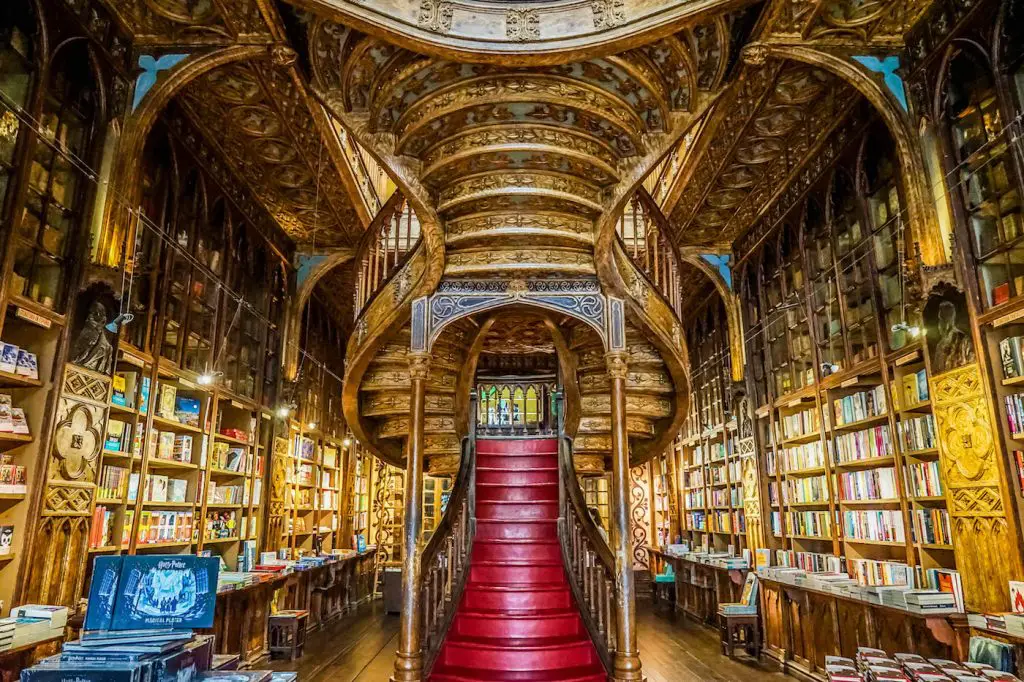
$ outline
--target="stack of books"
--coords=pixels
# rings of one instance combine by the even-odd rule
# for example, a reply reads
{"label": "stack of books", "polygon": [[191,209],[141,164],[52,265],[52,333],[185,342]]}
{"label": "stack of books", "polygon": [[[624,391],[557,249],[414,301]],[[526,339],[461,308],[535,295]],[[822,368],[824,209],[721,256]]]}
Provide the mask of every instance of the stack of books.
{"label": "stack of books", "polygon": [[24,647],[50,639],[63,636],[68,616],[68,608],[61,606],[29,604],[12,609],[9,618],[0,619],[0,651]]}
{"label": "stack of books", "polygon": [[825,656],[825,672],[829,682],[954,682],[1020,682],[1019,678],[1010,673],[998,670],[988,663],[978,662],[958,662],[945,659],[926,659],[918,654],[898,653],[892,656],[879,649],[862,647],[857,650],[856,659],[837,656]]}

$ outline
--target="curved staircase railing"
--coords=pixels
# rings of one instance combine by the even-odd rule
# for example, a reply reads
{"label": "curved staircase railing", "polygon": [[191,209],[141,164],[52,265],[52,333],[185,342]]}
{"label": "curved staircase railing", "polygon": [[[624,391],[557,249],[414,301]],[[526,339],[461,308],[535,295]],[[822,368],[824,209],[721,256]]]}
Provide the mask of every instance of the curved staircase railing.
{"label": "curved staircase railing", "polygon": [[576,474],[572,456],[572,439],[564,434],[564,410],[559,403],[559,482],[560,496],[558,528],[563,558],[573,595],[582,617],[606,670],[611,672],[615,646],[615,614],[616,602],[614,576],[614,557],[606,539],[590,514]]}
{"label": "curved staircase railing", "polygon": [[419,221],[409,203],[397,189],[377,214],[368,228],[360,244],[357,256],[358,270],[356,281],[355,306],[354,314],[357,319],[374,297],[402,267],[409,256],[416,248],[420,240]]}
{"label": "curved staircase railing", "polygon": [[667,238],[668,222],[655,201],[643,187],[639,187],[629,201],[619,219],[616,228],[621,247],[654,288],[664,297],[677,315],[681,314],[680,264],[677,253]]}
{"label": "curved staircase railing", "polygon": [[[469,572],[469,563],[476,526],[476,431],[475,420],[470,419],[469,435],[463,438],[461,464],[444,515],[423,551],[421,559],[421,578],[422,628],[425,659],[425,670],[430,671],[440,651],[458,606]],[[476,409],[476,395],[470,397],[470,410]]]}

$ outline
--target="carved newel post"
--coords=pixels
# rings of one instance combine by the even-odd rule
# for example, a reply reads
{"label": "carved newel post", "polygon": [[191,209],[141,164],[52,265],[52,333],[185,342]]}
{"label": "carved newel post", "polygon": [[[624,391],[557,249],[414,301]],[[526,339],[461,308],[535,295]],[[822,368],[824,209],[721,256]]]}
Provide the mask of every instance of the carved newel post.
{"label": "carved newel post", "polygon": [[402,587],[402,606],[400,620],[399,647],[397,652],[392,682],[421,682],[424,678],[422,644],[421,563],[422,493],[423,489],[425,386],[429,371],[430,357],[429,353],[410,353],[409,360],[411,386],[410,419],[407,453],[407,464],[405,498],[406,502],[405,515]]}
{"label": "carved newel post", "polygon": [[623,682],[643,679],[637,643],[635,589],[633,577],[631,535],[629,525],[629,453],[626,420],[626,401],[627,355],[621,351],[606,354],[606,360],[611,386],[612,469],[611,486],[612,509],[611,546],[615,559],[616,609],[616,639],[611,678],[615,682]]}

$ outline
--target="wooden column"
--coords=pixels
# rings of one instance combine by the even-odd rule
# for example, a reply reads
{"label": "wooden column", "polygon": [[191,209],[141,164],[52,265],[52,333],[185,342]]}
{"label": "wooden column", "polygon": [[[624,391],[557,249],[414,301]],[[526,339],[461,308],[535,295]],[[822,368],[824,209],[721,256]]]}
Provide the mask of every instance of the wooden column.
{"label": "wooden column", "polygon": [[629,522],[629,453],[626,420],[626,398],[625,394],[627,371],[626,353],[614,352],[605,355],[611,384],[612,462],[611,488],[612,518],[611,528],[612,550],[615,558],[616,608],[616,634],[615,651],[610,679],[616,682],[625,682],[643,679],[637,644],[635,586],[634,582],[631,537]]}
{"label": "wooden column", "polygon": [[407,465],[405,485],[405,511],[403,569],[402,578],[402,604],[400,620],[399,642],[392,682],[421,682],[424,678],[422,643],[423,638],[421,606],[421,545],[423,481],[424,475],[424,433],[425,385],[429,371],[430,355],[426,353],[409,353],[409,364],[411,386],[410,419],[407,453]]}

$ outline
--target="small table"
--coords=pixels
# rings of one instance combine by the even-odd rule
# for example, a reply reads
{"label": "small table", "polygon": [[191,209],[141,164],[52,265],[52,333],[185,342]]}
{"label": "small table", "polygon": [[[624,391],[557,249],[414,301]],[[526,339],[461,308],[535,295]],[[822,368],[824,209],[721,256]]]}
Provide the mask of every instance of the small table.
{"label": "small table", "polygon": [[742,646],[748,654],[760,660],[761,651],[761,637],[759,617],[756,613],[750,614],[726,614],[719,610],[718,614],[722,649],[723,654],[732,658],[736,646]]}
{"label": "small table", "polygon": [[309,614],[308,610],[289,610],[270,615],[269,620],[269,649],[270,659],[281,658],[286,658],[291,661],[302,656],[306,632],[306,622]]}

